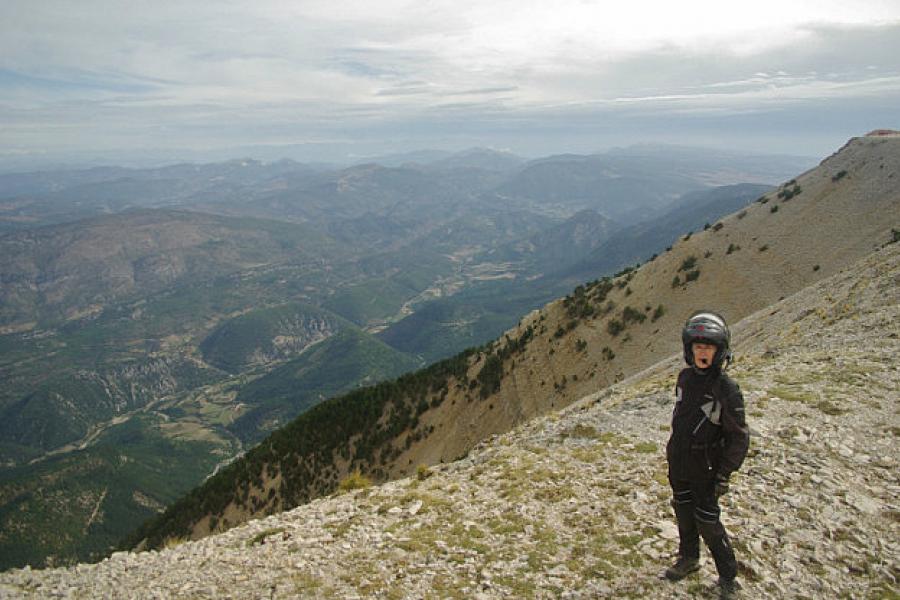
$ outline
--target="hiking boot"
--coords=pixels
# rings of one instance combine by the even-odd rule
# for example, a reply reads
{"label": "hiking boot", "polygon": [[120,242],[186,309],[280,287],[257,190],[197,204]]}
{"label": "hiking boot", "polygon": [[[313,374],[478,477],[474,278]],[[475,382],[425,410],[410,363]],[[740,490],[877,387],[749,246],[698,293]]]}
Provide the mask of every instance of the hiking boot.
{"label": "hiking boot", "polygon": [[739,591],[740,587],[735,579],[725,579],[720,577],[717,583],[719,590],[719,596],[720,600],[735,600],[739,598]]}
{"label": "hiking boot", "polygon": [[699,570],[700,566],[699,559],[679,556],[677,562],[672,566],[666,569],[665,576],[668,580],[673,581],[681,580],[690,574]]}

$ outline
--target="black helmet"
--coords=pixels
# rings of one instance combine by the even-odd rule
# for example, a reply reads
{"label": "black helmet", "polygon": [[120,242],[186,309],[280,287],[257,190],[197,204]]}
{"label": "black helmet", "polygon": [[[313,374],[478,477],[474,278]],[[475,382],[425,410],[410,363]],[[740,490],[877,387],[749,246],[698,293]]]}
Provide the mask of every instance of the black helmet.
{"label": "black helmet", "polygon": [[714,344],[717,348],[713,361],[713,368],[721,368],[725,360],[731,361],[730,344],[730,332],[724,318],[716,312],[703,310],[692,314],[686,322],[682,331],[682,337],[685,362],[693,367],[693,359],[692,342],[701,342]]}

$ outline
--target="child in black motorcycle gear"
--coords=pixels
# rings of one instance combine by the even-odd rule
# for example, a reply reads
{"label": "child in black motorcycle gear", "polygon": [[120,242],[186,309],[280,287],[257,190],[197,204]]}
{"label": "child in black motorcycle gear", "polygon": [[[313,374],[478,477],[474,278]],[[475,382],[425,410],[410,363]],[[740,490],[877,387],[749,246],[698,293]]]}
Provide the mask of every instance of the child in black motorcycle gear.
{"label": "child in black motorcycle gear", "polygon": [[728,536],[720,519],[719,497],[728,492],[730,475],[741,466],[749,446],[749,430],[746,423],[743,397],[737,384],[723,371],[730,358],[730,333],[723,317],[713,311],[699,311],[690,316],[682,331],[684,357],[689,366],[679,373],[676,386],[676,399],[667,449],[668,475],[673,493],[673,505],[678,526],[680,542],[678,561],[664,573],[669,580],[678,580],[699,569],[699,538],[703,538],[713,557],[718,571],[721,591],[725,597],[736,588],[737,562]]}

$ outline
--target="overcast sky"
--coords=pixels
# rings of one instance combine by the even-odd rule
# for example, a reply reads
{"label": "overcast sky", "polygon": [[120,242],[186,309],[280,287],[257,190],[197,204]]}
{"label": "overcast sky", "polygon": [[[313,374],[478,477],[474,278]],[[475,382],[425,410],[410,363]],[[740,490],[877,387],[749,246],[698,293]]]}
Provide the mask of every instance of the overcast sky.
{"label": "overcast sky", "polygon": [[597,151],[616,145],[665,142],[811,156],[829,155],[849,138],[879,127],[900,128],[900,0],[655,1],[401,0],[192,1],[2,0],[0,7],[0,162],[29,158],[199,160],[246,156],[336,160],[425,148],[457,149],[478,146],[506,149],[526,156]]}

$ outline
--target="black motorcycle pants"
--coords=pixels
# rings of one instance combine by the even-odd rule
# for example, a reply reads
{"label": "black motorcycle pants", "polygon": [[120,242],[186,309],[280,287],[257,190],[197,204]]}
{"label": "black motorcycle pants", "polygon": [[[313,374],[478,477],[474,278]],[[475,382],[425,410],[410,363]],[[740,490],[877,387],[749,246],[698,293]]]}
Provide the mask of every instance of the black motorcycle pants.
{"label": "black motorcycle pants", "polygon": [[720,577],[724,579],[734,579],[737,573],[737,565],[734,552],[727,534],[720,518],[720,510],[715,492],[715,481],[711,479],[699,481],[674,480],[670,478],[673,495],[672,505],[675,511],[680,540],[679,555],[690,558],[699,558],[699,538],[702,537],[713,557]]}

